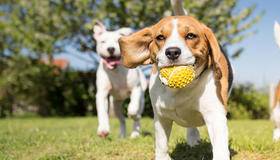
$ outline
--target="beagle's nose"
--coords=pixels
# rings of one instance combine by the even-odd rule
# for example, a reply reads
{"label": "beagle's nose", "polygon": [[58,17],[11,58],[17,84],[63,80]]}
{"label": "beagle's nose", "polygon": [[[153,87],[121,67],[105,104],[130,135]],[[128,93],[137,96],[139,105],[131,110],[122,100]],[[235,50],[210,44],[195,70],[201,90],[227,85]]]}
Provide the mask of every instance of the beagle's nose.
{"label": "beagle's nose", "polygon": [[113,56],[115,49],[114,47],[108,47],[107,50],[111,56],[112,54]]}
{"label": "beagle's nose", "polygon": [[179,59],[177,58],[179,57],[181,53],[181,49],[177,47],[170,47],[166,49],[165,54],[166,55],[168,59],[173,60]]}

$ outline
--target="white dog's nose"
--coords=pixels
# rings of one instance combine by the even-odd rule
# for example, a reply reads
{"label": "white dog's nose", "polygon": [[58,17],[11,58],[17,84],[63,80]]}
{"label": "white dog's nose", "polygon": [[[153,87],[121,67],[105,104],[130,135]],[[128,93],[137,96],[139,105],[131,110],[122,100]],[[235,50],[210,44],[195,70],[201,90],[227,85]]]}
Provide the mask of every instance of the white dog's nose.
{"label": "white dog's nose", "polygon": [[112,55],[113,55],[115,51],[115,48],[113,47],[108,47],[107,50],[111,56]]}
{"label": "white dog's nose", "polygon": [[166,49],[165,54],[166,55],[168,59],[173,60],[179,59],[178,58],[181,54],[181,49],[177,47],[170,47]]}

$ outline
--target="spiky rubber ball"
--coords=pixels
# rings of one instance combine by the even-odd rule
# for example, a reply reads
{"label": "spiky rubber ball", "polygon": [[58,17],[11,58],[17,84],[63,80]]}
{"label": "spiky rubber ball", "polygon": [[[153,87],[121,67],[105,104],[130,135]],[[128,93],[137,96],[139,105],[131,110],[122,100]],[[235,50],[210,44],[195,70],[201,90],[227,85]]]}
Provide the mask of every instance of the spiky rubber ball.
{"label": "spiky rubber ball", "polygon": [[172,66],[170,67],[161,68],[160,71],[160,79],[163,83],[164,84],[171,88],[183,88],[185,87],[193,81],[195,77],[195,71],[193,66]]}

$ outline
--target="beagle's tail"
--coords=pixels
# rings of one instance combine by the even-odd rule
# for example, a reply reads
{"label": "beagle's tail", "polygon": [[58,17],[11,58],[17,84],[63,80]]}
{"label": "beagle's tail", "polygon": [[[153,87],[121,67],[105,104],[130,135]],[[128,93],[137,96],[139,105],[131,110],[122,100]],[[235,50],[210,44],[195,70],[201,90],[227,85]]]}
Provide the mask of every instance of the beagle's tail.
{"label": "beagle's tail", "polygon": [[188,14],[186,10],[184,9],[183,4],[183,0],[171,0],[172,10],[173,8],[174,14],[175,15],[187,15]]}
{"label": "beagle's tail", "polygon": [[280,47],[280,27],[279,23],[275,21],[274,28],[274,33],[277,45]]}

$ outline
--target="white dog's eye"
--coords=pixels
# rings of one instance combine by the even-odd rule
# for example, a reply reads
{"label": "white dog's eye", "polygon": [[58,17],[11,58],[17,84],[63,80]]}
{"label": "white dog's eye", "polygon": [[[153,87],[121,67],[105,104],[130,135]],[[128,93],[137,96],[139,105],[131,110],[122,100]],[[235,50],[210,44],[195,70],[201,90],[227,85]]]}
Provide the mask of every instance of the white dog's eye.
{"label": "white dog's eye", "polygon": [[188,33],[185,38],[187,40],[191,40],[197,37],[198,36],[192,33]]}
{"label": "white dog's eye", "polygon": [[101,41],[101,43],[105,43],[105,41]]}

